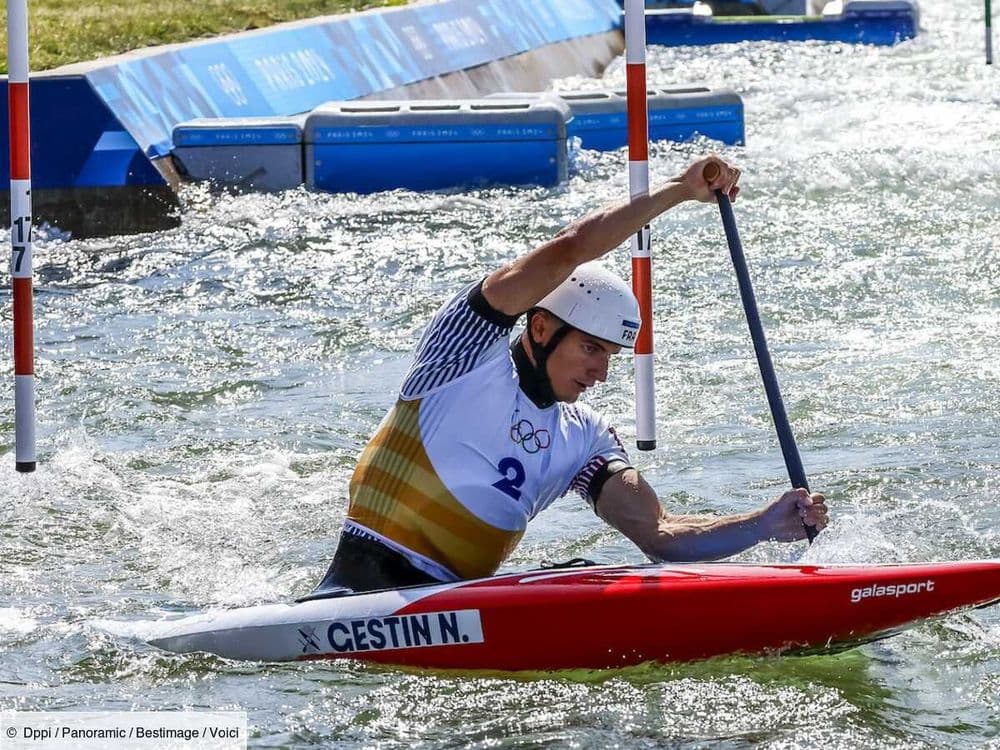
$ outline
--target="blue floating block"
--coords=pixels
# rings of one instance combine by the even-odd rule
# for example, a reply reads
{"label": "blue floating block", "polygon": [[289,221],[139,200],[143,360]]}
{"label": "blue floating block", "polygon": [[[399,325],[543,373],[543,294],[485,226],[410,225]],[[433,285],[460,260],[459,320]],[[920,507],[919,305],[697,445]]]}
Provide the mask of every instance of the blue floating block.
{"label": "blue floating block", "polygon": [[223,184],[233,184],[255,190],[280,190],[293,188],[303,183],[302,136],[304,117],[260,117],[256,118],[203,118],[180,123],[172,131],[173,149],[171,153],[181,173],[192,180],[208,180]]}
{"label": "blue floating block", "polygon": [[[649,140],[685,141],[700,135],[729,144],[743,144],[745,140],[744,114],[742,99],[730,90],[712,90],[700,87],[649,90],[647,102]],[[570,107],[574,117],[569,124],[569,136],[580,136],[582,147],[597,150],[614,150],[628,144],[626,91],[599,91],[561,94],[560,98]]]}
{"label": "blue floating block", "polygon": [[[744,107],[741,98],[731,90],[694,87],[648,90],[647,105],[650,141],[665,140],[679,142],[703,136],[728,144],[742,145],[745,141]],[[531,94],[527,93],[502,93],[491,95],[491,99],[507,99],[525,97],[556,100],[565,104],[573,116],[568,125],[568,136],[579,138],[582,148],[605,151],[618,149],[628,144],[627,98],[624,90],[597,89],[573,92]]]}
{"label": "blue floating block", "polygon": [[919,12],[916,0],[849,0],[845,3],[836,0],[826,5],[822,16],[781,17],[751,16],[736,18],[713,18],[709,7],[700,3],[691,8],[646,11],[647,43],[669,46],[732,43],[746,41],[820,41],[890,45],[915,37],[919,30]]}
{"label": "blue floating block", "polygon": [[304,128],[306,183],[313,190],[366,193],[399,188],[426,190],[494,184],[522,185],[526,184],[555,185],[567,177],[566,122],[571,115],[567,107],[559,102],[535,98],[502,100],[332,102],[309,113]]}
{"label": "blue floating block", "polygon": [[[715,16],[768,15],[805,15],[807,11],[807,0],[704,0]],[[657,10],[683,8],[690,8],[702,0],[645,0],[644,6],[648,10]],[[617,0],[619,5],[624,5],[624,0]]]}

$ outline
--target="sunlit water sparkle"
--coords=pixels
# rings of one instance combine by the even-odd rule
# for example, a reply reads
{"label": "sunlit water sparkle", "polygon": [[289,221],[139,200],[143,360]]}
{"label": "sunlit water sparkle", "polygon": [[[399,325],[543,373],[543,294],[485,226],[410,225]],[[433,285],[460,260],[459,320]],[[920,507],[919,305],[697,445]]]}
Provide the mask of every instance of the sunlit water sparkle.
{"label": "sunlit water sparkle", "polygon": [[[325,569],[335,543],[354,460],[392,400],[417,334],[444,296],[554,233],[583,211],[627,194],[624,153],[580,152],[569,184],[555,189],[492,189],[466,194],[220,196],[193,189],[179,229],[159,234],[88,241],[41,240],[36,246],[36,309],[40,468],[32,477],[14,474],[12,399],[0,402],[0,709],[240,708],[249,711],[254,746],[421,747],[1000,747],[1000,615],[997,608],[947,619],[844,655],[795,659],[726,659],[703,664],[522,676],[425,673],[350,664],[246,665],[200,656],[173,656],[107,633],[94,623],[290,599],[308,590]],[[650,158],[654,182],[672,175],[697,154],[714,148],[745,168],[745,191],[735,207],[783,390],[811,482],[830,497],[834,522],[813,547],[764,545],[740,557],[752,561],[879,562],[1000,557],[1000,388],[1000,224],[1000,79],[982,63],[982,8],[974,2],[925,2],[920,38],[890,49],[834,44],[748,44],[650,50],[650,85],[729,85],[746,99],[748,146],[655,144]],[[654,224],[659,452],[633,456],[672,509],[745,511],[777,493],[786,482],[754,362],[717,214],[710,206],[683,206]],[[565,498],[535,521],[507,568],[584,555],[601,562],[640,562],[642,556],[575,499]],[[623,357],[591,400],[632,435],[631,362]],[[623,85],[620,60],[601,83]],[[10,291],[5,283],[0,296],[9,332]],[[595,82],[571,78],[556,87],[577,89]],[[0,359],[11,361],[9,333],[0,342]],[[628,253],[618,252],[611,263],[624,274]],[[13,393],[12,375],[3,373],[0,392]]]}

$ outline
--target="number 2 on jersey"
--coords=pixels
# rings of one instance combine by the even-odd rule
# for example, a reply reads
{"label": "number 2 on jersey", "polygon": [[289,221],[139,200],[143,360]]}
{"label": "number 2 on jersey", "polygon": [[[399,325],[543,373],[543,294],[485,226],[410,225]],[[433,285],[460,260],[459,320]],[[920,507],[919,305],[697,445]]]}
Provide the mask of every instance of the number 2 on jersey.
{"label": "number 2 on jersey", "polygon": [[504,475],[502,479],[492,484],[495,487],[515,500],[519,500],[521,496],[520,488],[524,482],[526,475],[522,464],[516,459],[512,457],[506,457],[499,462],[498,471]]}

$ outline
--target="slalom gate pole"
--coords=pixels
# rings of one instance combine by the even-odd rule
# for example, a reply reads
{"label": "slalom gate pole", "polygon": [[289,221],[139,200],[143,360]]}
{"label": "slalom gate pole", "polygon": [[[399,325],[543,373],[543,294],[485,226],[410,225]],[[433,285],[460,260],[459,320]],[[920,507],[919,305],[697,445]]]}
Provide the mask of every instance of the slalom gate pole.
{"label": "slalom gate pole", "polygon": [[991,0],[985,0],[985,34],[986,56],[986,64],[990,66],[993,62],[992,35],[991,23],[992,21]]}
{"label": "slalom gate pole", "polygon": [[[808,483],[783,402],[756,302],[753,288],[730,200],[721,190],[715,192],[738,282],[741,297],[773,421],[777,432],[787,471],[793,488],[801,488],[809,490]],[[718,176],[719,170],[717,164],[711,163],[704,168],[703,175],[709,183]],[[810,545],[818,533],[814,526],[805,525],[807,536]]]}
{"label": "slalom gate pole", "polygon": [[15,385],[15,467],[18,472],[32,472],[36,469],[35,439],[32,265],[32,216],[30,162],[28,31],[28,15],[27,0],[7,0],[8,41],[8,82],[11,224],[11,270],[13,289],[13,310]]}
{"label": "slalom gate pole", "polygon": [[[630,196],[632,200],[648,194],[649,188],[648,155],[648,123],[646,77],[646,60],[645,0],[625,0],[624,6],[628,139],[628,167]],[[634,293],[639,303],[641,326],[634,350],[636,397],[636,445],[639,450],[653,450],[656,446],[655,417],[655,395],[653,375],[652,277],[650,243],[650,228],[647,224],[633,236],[631,242],[632,285]]]}

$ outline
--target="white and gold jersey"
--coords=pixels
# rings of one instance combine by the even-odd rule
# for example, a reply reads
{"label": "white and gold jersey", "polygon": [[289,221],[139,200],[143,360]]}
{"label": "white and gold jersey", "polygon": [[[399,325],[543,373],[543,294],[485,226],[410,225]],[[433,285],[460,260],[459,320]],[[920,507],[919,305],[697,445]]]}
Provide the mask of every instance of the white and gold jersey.
{"label": "white and gold jersey", "polygon": [[406,556],[414,566],[443,581],[492,575],[519,541],[529,520],[572,487],[586,496],[593,475],[609,463],[629,461],[613,429],[587,405],[559,403],[541,409],[522,391],[508,341],[515,320],[492,309],[482,295],[480,283],[462,291],[437,312],[421,339],[397,401],[362,454],[350,485],[350,501],[346,529],[349,533],[371,535]]}

